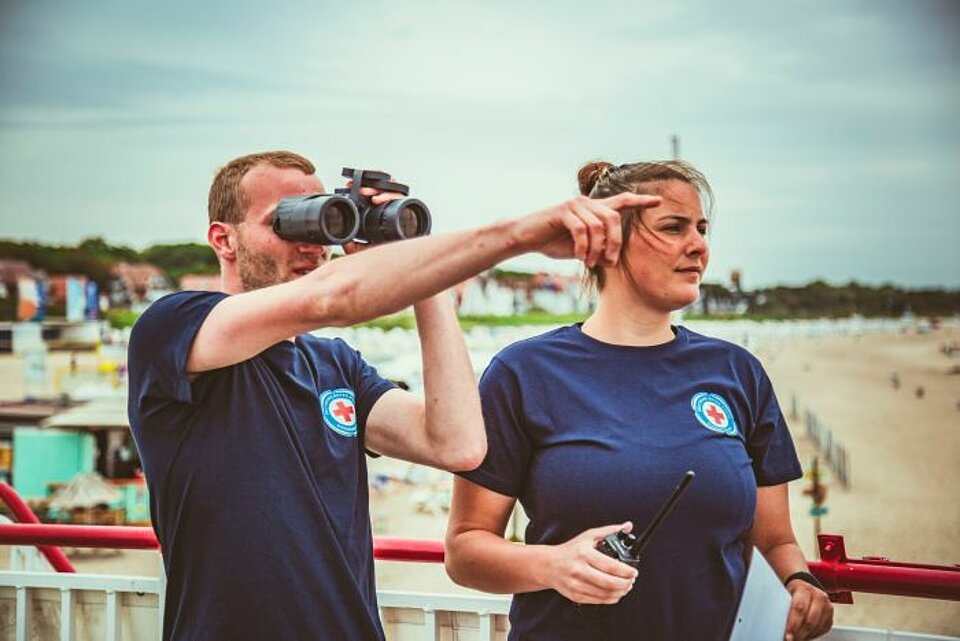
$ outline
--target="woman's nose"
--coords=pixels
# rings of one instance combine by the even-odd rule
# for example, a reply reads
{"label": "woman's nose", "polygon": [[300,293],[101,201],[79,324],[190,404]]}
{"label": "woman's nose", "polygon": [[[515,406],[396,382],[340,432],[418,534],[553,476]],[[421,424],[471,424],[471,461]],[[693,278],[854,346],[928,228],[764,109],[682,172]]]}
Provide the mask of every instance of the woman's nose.
{"label": "woman's nose", "polygon": [[688,253],[695,255],[701,255],[707,252],[709,245],[706,236],[702,234],[698,231],[694,231],[692,239],[688,246]]}

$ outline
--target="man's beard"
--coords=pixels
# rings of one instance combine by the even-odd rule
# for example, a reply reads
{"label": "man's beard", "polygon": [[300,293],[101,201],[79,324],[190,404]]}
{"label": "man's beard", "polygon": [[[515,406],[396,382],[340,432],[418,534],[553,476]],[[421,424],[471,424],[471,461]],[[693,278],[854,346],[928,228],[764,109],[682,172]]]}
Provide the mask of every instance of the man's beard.
{"label": "man's beard", "polygon": [[273,259],[267,256],[248,252],[241,243],[237,250],[237,260],[239,277],[244,291],[250,291],[286,282],[281,277],[279,264]]}

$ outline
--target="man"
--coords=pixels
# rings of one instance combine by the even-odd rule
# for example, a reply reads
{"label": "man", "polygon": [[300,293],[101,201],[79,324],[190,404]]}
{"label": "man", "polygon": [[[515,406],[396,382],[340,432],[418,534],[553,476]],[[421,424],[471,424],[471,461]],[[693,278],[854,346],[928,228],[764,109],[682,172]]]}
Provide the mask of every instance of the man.
{"label": "man", "polygon": [[[660,198],[624,194],[601,202],[580,198],[530,216],[469,231],[391,243],[327,263],[327,248],[280,239],[270,225],[281,198],[324,191],[309,160],[288,152],[269,152],[236,158],[219,171],[210,190],[208,240],[221,266],[222,292],[180,292],[152,304],[134,329],[129,346],[130,420],[150,487],[152,520],[162,547],[168,580],[164,639],[383,639],[375,595],[365,453],[383,454],[452,471],[471,470],[484,459],[486,442],[472,367],[446,289],[508,257],[535,250],[554,257],[577,257],[590,265],[615,263],[621,238],[618,208],[656,205]],[[383,379],[342,341],[317,339],[306,332],[325,326],[345,326],[404,309],[413,303],[422,345],[425,400],[399,389]],[[376,204],[398,196],[368,191]]]}

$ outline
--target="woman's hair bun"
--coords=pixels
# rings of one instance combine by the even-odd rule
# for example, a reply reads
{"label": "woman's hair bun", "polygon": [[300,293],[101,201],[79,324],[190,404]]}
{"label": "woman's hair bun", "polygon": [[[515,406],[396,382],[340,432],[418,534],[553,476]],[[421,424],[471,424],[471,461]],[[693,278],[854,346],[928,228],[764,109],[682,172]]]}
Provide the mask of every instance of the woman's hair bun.
{"label": "woman's hair bun", "polygon": [[579,171],[577,177],[579,189],[582,195],[589,195],[602,175],[608,170],[614,166],[610,163],[605,161],[595,161],[585,164]]}

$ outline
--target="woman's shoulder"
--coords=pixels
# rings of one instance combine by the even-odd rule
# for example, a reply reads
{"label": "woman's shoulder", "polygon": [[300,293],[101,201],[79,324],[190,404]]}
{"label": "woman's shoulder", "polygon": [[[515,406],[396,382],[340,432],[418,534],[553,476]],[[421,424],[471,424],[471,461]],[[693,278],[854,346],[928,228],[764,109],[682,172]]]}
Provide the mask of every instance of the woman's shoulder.
{"label": "woman's shoulder", "polygon": [[693,350],[704,350],[724,355],[735,360],[747,363],[754,366],[760,366],[760,360],[746,348],[734,342],[696,332],[684,326],[678,326],[678,330],[686,333],[686,344]]}
{"label": "woman's shoulder", "polygon": [[495,358],[507,364],[524,362],[532,356],[546,354],[578,344],[579,329],[577,325],[568,325],[535,335],[519,339],[509,344],[496,354]]}

